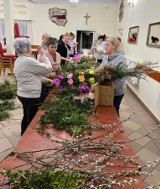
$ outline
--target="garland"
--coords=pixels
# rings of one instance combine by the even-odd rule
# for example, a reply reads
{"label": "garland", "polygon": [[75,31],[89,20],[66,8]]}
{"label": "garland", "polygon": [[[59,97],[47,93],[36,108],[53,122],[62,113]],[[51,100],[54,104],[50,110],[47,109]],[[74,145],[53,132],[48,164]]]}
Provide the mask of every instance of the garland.
{"label": "garland", "polygon": [[50,103],[43,106],[41,107],[44,108],[46,110],[43,116],[42,115],[39,121],[39,122],[41,125],[45,125],[49,124],[55,128],[59,130],[65,130],[69,132],[71,133],[69,134],[81,134],[83,133],[85,128],[89,125],[88,119],[87,117],[94,112],[94,110],[92,104],[92,100],[90,99],[86,99],[82,101],[79,99],[75,99],[71,96],[67,96],[65,97],[60,97],[55,99],[51,102]]}
{"label": "garland", "polygon": [[16,84],[12,83],[8,82],[10,81],[5,80],[3,84],[0,85],[0,102],[1,100],[0,105],[0,121],[2,121],[9,118],[10,116],[9,112],[7,111],[15,109],[15,105],[13,101],[14,98],[15,100],[16,94],[16,89],[17,91]]}

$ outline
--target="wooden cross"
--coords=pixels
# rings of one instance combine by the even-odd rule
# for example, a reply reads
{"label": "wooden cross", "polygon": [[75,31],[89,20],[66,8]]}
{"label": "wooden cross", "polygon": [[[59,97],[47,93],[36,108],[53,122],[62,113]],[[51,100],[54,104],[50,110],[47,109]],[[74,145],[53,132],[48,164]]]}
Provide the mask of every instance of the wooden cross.
{"label": "wooden cross", "polygon": [[89,14],[87,12],[85,17],[84,15],[84,18],[86,18],[86,24],[87,26],[88,19],[92,17],[87,15]]}

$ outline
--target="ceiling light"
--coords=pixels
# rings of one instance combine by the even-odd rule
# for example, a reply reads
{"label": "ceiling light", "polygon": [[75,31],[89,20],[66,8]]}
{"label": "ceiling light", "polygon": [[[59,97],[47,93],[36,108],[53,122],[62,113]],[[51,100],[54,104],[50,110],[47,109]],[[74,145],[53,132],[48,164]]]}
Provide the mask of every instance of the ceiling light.
{"label": "ceiling light", "polygon": [[80,0],[70,0],[70,3],[71,7],[77,7],[78,1]]}

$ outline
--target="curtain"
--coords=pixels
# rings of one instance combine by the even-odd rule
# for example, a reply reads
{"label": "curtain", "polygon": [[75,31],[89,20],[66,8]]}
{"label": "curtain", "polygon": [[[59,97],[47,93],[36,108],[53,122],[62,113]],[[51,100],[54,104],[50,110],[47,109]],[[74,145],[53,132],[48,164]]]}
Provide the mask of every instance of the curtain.
{"label": "curtain", "polygon": [[26,21],[20,20],[16,20],[13,22],[17,23],[19,30],[19,35],[22,36],[28,36],[30,38],[32,36],[31,33],[31,21],[25,20]]}
{"label": "curtain", "polygon": [[18,23],[15,22],[14,25],[14,35],[15,37],[19,37],[20,35],[19,27]]}
{"label": "curtain", "polygon": [[1,41],[2,45],[5,45],[6,42],[5,37],[5,27],[4,20],[2,19],[0,19],[0,43]]}
{"label": "curtain", "polygon": [[[32,42],[32,30],[31,21],[27,20],[23,21],[24,20],[14,20],[14,22],[19,31],[18,31],[20,36],[25,36],[29,37],[31,42]],[[4,19],[0,19],[0,43],[1,41],[2,45],[6,45],[5,29],[5,26]]]}

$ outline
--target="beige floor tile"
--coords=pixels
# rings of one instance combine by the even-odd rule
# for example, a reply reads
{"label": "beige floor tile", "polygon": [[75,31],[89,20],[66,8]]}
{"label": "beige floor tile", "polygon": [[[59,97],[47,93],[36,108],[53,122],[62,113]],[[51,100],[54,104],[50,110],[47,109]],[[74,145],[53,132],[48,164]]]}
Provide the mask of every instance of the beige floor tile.
{"label": "beige floor tile", "polygon": [[12,130],[14,134],[16,134],[20,132],[21,130],[21,128],[19,124],[16,124],[12,126],[12,129],[14,130]]}
{"label": "beige floor tile", "polygon": [[21,125],[22,120],[18,119],[15,120],[18,125]]}
{"label": "beige floor tile", "polygon": [[13,118],[15,121],[20,120],[22,120],[23,116],[22,112],[21,114],[17,115],[18,116],[13,116]]}
{"label": "beige floor tile", "polygon": [[134,134],[134,130],[133,130],[129,128],[124,126],[125,132],[126,132],[128,136],[132,134],[133,132]]}
{"label": "beige floor tile", "polygon": [[157,154],[160,155],[160,151],[155,142],[154,141],[150,141],[145,147],[146,148],[152,152]]}
{"label": "beige floor tile", "polygon": [[14,125],[6,127],[5,127],[2,129],[1,129],[3,132],[7,137],[12,136],[12,135],[20,132],[20,128],[19,124],[14,124]]}
{"label": "beige floor tile", "polygon": [[[124,119],[128,119],[133,113],[133,111],[129,110],[127,111],[125,111],[121,112],[120,117]],[[133,117],[137,116],[135,115],[131,116]]]}
{"label": "beige floor tile", "polygon": [[4,127],[4,125],[0,123],[0,129]]}
{"label": "beige floor tile", "polygon": [[17,144],[20,138],[20,136],[17,137],[16,135],[12,135],[8,137],[8,139],[12,144],[14,146]]}
{"label": "beige floor tile", "polygon": [[136,142],[132,142],[131,144],[133,148],[135,153],[138,153],[143,147],[137,143]]}
{"label": "beige floor tile", "polygon": [[149,132],[151,132],[156,126],[157,128],[157,124],[149,124],[143,123],[143,127]]}
{"label": "beige floor tile", "polygon": [[149,114],[144,114],[146,115],[140,114],[138,112],[138,117],[140,118],[142,123],[145,124],[155,124],[156,126],[156,122],[153,120],[152,116],[151,118]]}
{"label": "beige floor tile", "polygon": [[1,121],[1,124],[5,127],[6,127],[16,124],[16,121],[11,119],[6,119],[8,120]]}
{"label": "beige floor tile", "polygon": [[2,152],[13,147],[13,146],[7,138],[3,139],[1,139],[0,142],[0,152]]}
{"label": "beige floor tile", "polygon": [[3,152],[1,153],[0,154],[0,162],[2,162],[2,160],[6,158],[7,155]]}
{"label": "beige floor tile", "polygon": [[13,116],[12,117],[18,116],[22,114],[23,114],[23,112],[22,108],[18,108],[14,110],[9,111],[11,112],[9,113]]}
{"label": "beige floor tile", "polygon": [[7,157],[12,151],[13,153],[14,148],[13,147],[9,149],[5,151],[4,150],[4,155],[5,153]]}
{"label": "beige floor tile", "polygon": [[144,126],[142,126],[142,127],[136,130],[136,132],[143,135],[147,135],[149,132],[149,130],[148,132]]}
{"label": "beige floor tile", "polygon": [[136,116],[130,118],[130,120],[139,124],[142,125],[141,121],[140,120],[137,115],[136,113]]}
{"label": "beige floor tile", "polygon": [[129,120],[123,123],[124,126],[129,128],[135,131],[142,127],[143,126],[135,122]]}
{"label": "beige floor tile", "polygon": [[6,138],[5,134],[0,130],[0,139],[2,139]]}
{"label": "beige floor tile", "polygon": [[126,110],[130,108],[128,105],[121,104],[120,109],[121,110],[125,111]]}
{"label": "beige floor tile", "polygon": [[160,172],[158,170],[154,169],[151,173],[153,173],[153,176],[150,176],[145,179],[145,182],[149,185],[158,185],[160,182]]}
{"label": "beige floor tile", "polygon": [[129,136],[130,141],[131,140],[135,140],[132,142],[135,142],[141,145],[142,146],[144,146],[152,140],[148,137],[142,137],[144,136],[138,133],[135,132]]}
{"label": "beige floor tile", "polygon": [[140,158],[143,162],[147,163],[148,161],[152,161],[150,162],[154,161],[159,158],[159,155],[156,154],[152,152],[145,148],[143,148],[136,154],[139,156],[139,160]]}
{"label": "beige floor tile", "polygon": [[156,165],[156,170],[160,171],[160,163],[158,163],[157,167]]}
{"label": "beige floor tile", "polygon": [[12,126],[7,126],[9,127],[5,127],[1,129],[2,131],[6,136],[7,137],[11,136],[12,134],[13,136],[13,130],[12,128],[11,130]]}

